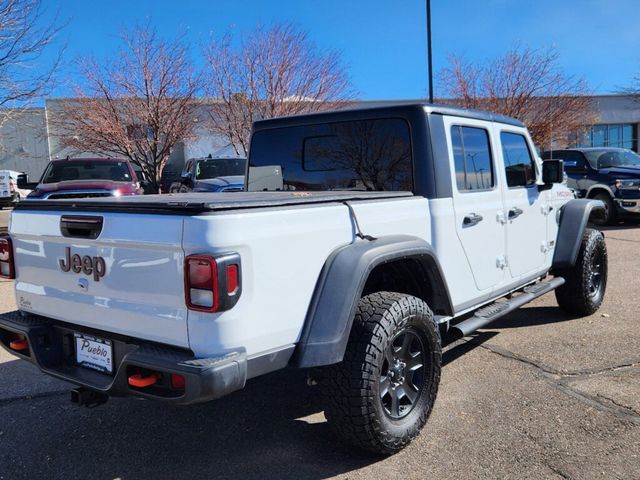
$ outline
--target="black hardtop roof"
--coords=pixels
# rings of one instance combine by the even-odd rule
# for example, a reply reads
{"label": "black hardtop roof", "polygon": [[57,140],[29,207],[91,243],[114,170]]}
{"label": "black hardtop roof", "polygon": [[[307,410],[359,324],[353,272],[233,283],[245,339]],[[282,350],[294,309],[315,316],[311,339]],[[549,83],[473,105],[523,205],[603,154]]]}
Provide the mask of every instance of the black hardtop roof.
{"label": "black hardtop roof", "polygon": [[586,152],[593,151],[600,151],[604,150],[615,151],[625,151],[630,149],[623,148],[619,147],[614,147],[605,146],[601,147],[569,147],[562,149],[547,150],[543,153],[552,153],[566,151],[582,151]]}
{"label": "black hardtop roof", "polygon": [[393,115],[406,116],[417,112],[456,116],[507,124],[521,127],[525,126],[521,121],[513,118],[488,112],[439,104],[432,104],[427,102],[411,100],[413,101],[403,101],[362,104],[342,109],[308,114],[303,114],[258,121],[253,124],[254,131],[273,128],[318,123],[329,123],[342,121],[389,117]]}

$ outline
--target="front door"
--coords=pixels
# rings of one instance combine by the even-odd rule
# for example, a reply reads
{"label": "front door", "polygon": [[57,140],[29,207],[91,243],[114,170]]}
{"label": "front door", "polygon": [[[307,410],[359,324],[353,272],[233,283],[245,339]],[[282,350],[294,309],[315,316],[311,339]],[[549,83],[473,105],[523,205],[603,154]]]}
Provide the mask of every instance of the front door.
{"label": "front door", "polygon": [[499,219],[503,209],[503,200],[500,187],[500,181],[495,165],[496,147],[491,140],[491,123],[469,119],[453,118],[445,118],[445,123],[450,151],[452,177],[452,193],[457,236],[462,246],[476,285],[478,292],[489,293],[503,281],[505,274],[505,240],[504,225],[500,223]]}
{"label": "front door", "polygon": [[524,130],[510,130],[502,126],[496,126],[496,137],[500,139],[506,187],[504,191],[505,218],[507,233],[507,263],[512,280],[534,275],[544,269],[548,247],[546,241],[546,223],[548,211],[548,196],[537,187],[536,180],[538,175],[538,166],[533,154],[532,143]]}

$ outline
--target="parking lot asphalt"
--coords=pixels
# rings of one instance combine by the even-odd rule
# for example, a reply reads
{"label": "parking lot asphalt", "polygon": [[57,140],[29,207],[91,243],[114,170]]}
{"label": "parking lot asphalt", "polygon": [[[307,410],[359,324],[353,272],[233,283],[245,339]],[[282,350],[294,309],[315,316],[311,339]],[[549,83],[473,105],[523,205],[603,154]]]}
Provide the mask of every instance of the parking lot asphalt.
{"label": "parking lot asphalt", "polygon": [[[304,372],[286,371],[252,380],[244,390],[212,403],[190,407],[174,407],[133,399],[113,399],[97,409],[78,408],[69,403],[69,385],[43,376],[33,367],[3,351],[0,355],[0,479],[66,478],[116,479],[239,478],[247,479],[280,478],[303,479],[354,478],[489,478],[640,479],[640,334],[638,330],[638,272],[640,268],[640,227],[632,225],[608,229],[605,233],[609,250],[609,281],[605,303],[600,311],[588,318],[570,318],[557,309],[553,294],[547,295],[474,335],[447,347],[442,383],[432,417],[420,436],[405,450],[389,459],[355,452],[336,442],[325,421],[317,387],[307,387]],[[0,311],[14,309],[12,282],[0,281]]]}

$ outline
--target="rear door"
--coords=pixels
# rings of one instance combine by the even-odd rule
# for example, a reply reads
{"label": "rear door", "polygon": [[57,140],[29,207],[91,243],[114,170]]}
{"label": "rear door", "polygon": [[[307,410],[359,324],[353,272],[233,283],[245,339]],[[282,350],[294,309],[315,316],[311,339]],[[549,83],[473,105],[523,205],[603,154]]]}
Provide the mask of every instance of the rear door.
{"label": "rear door", "polygon": [[503,200],[500,187],[500,181],[496,171],[496,150],[491,137],[491,123],[472,119],[445,117],[444,121],[448,139],[450,166],[453,173],[452,190],[457,235],[462,246],[479,292],[489,293],[503,281],[504,277],[505,238],[504,227],[500,222],[503,209]]}
{"label": "rear door", "polygon": [[533,145],[525,129],[496,124],[496,136],[500,141],[501,146],[500,153],[502,157],[504,168],[502,172],[507,187],[503,189],[506,218],[507,244],[507,261],[512,279],[518,279],[536,274],[545,268],[547,246],[546,241],[547,230],[548,196],[545,190],[539,191],[537,183],[539,166],[534,155]]}
{"label": "rear door", "polygon": [[182,238],[183,218],[179,216],[125,213],[82,213],[15,210],[12,216],[11,231],[16,259],[16,302],[20,309],[82,326],[183,347],[188,347],[187,324],[187,311],[185,307]]}

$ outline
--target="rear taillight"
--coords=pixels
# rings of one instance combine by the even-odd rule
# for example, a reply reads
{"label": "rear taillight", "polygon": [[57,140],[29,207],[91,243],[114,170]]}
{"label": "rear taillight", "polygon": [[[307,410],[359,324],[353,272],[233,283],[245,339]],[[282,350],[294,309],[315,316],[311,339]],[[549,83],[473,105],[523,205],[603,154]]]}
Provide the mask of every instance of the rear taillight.
{"label": "rear taillight", "polygon": [[227,266],[226,271],[226,291],[228,295],[235,295],[239,287],[239,273],[237,264],[232,264]]}
{"label": "rear taillight", "polygon": [[186,258],[186,270],[185,274],[186,288],[186,295],[187,305],[190,309],[213,312],[217,311],[218,307],[218,297],[217,267],[215,258],[206,256],[192,256]]}
{"label": "rear taillight", "polygon": [[8,237],[0,237],[0,277],[8,279],[15,279],[15,272],[13,255],[12,240]]}
{"label": "rear taillight", "polygon": [[215,256],[193,255],[185,258],[185,294],[187,307],[192,310],[208,312],[216,312],[230,309],[237,303],[241,292],[241,267],[239,254],[234,253],[228,253]]}
{"label": "rear taillight", "polygon": [[9,184],[11,193],[14,193],[15,191],[15,185],[13,181],[10,181]]}

